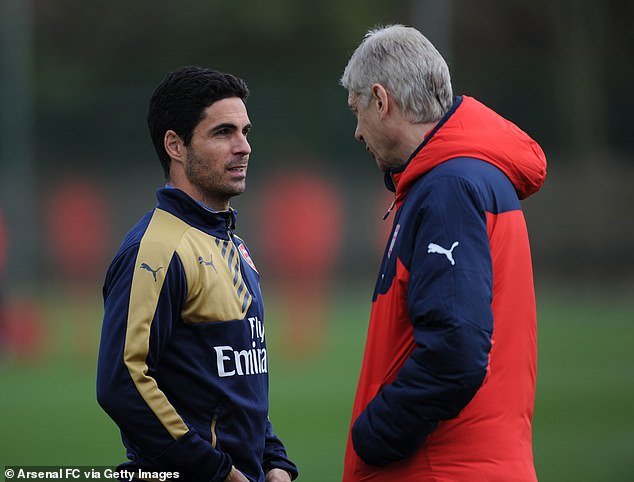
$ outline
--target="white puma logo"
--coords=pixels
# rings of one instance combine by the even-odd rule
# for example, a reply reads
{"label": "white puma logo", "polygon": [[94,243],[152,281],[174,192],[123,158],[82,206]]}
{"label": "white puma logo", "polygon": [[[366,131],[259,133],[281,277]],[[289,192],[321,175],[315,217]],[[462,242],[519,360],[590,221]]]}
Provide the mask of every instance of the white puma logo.
{"label": "white puma logo", "polygon": [[450,249],[448,250],[439,245],[431,242],[428,246],[428,253],[434,253],[443,254],[447,257],[451,264],[452,265],[456,265],[452,255],[452,252],[455,247],[459,245],[459,241],[455,241],[452,245]]}

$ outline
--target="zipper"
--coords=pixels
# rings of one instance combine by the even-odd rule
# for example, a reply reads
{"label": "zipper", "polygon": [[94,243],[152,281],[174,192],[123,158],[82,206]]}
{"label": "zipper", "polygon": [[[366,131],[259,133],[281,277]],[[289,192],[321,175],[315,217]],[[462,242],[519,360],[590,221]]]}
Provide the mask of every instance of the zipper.
{"label": "zipper", "polygon": [[219,415],[215,414],[212,420],[211,425],[211,443],[213,448],[216,448],[217,444],[217,439],[216,428],[218,416]]}
{"label": "zipper", "polygon": [[390,175],[390,179],[395,189],[394,196],[394,198],[386,213],[384,215],[382,219],[382,220],[386,220],[388,218],[395,206],[397,195],[396,190],[396,184],[393,171],[388,174]]}
{"label": "zipper", "polygon": [[395,197],[387,211],[382,218],[382,220],[386,220],[388,218],[392,211],[395,206],[396,198],[397,197]]}

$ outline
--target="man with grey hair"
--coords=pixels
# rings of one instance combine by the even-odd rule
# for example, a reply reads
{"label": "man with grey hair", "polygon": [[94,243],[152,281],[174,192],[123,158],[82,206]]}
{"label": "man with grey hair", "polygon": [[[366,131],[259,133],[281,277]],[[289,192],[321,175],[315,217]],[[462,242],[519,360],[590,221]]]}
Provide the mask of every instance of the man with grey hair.
{"label": "man with grey hair", "polygon": [[368,481],[379,482],[470,481],[536,481],[532,450],[532,419],[536,373],[536,311],[529,241],[520,201],[539,190],[546,176],[546,159],[539,145],[520,129],[468,95],[453,97],[448,65],[434,47],[417,29],[396,25],[370,31],[350,59],[340,83],[348,90],[348,104],[357,119],[355,138],[364,143],[385,175],[386,186],[395,193],[393,225],[375,288],[364,357],[355,402],[344,467],[343,482]]}

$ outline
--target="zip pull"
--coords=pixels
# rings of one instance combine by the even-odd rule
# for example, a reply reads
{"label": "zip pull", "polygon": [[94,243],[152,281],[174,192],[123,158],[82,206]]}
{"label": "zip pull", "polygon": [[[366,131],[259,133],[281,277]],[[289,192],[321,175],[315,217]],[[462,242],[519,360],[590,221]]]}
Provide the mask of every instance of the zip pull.
{"label": "zip pull", "polygon": [[395,206],[396,198],[397,197],[395,197],[387,211],[382,218],[382,220],[386,220],[389,216]]}

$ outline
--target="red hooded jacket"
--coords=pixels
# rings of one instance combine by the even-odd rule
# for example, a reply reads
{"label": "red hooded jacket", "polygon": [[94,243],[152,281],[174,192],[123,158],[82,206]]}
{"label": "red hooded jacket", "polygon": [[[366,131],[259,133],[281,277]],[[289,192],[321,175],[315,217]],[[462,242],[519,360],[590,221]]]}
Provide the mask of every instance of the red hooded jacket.
{"label": "red hooded jacket", "polygon": [[345,458],[343,481],[420,482],[459,481],[536,481],[533,461],[531,428],[536,376],[536,319],[532,267],[527,231],[519,201],[539,190],[547,173],[544,152],[526,133],[474,99],[463,95],[435,127],[402,168],[390,174],[396,191],[396,214],[375,290],[364,357],[354,405],[351,429]]}

